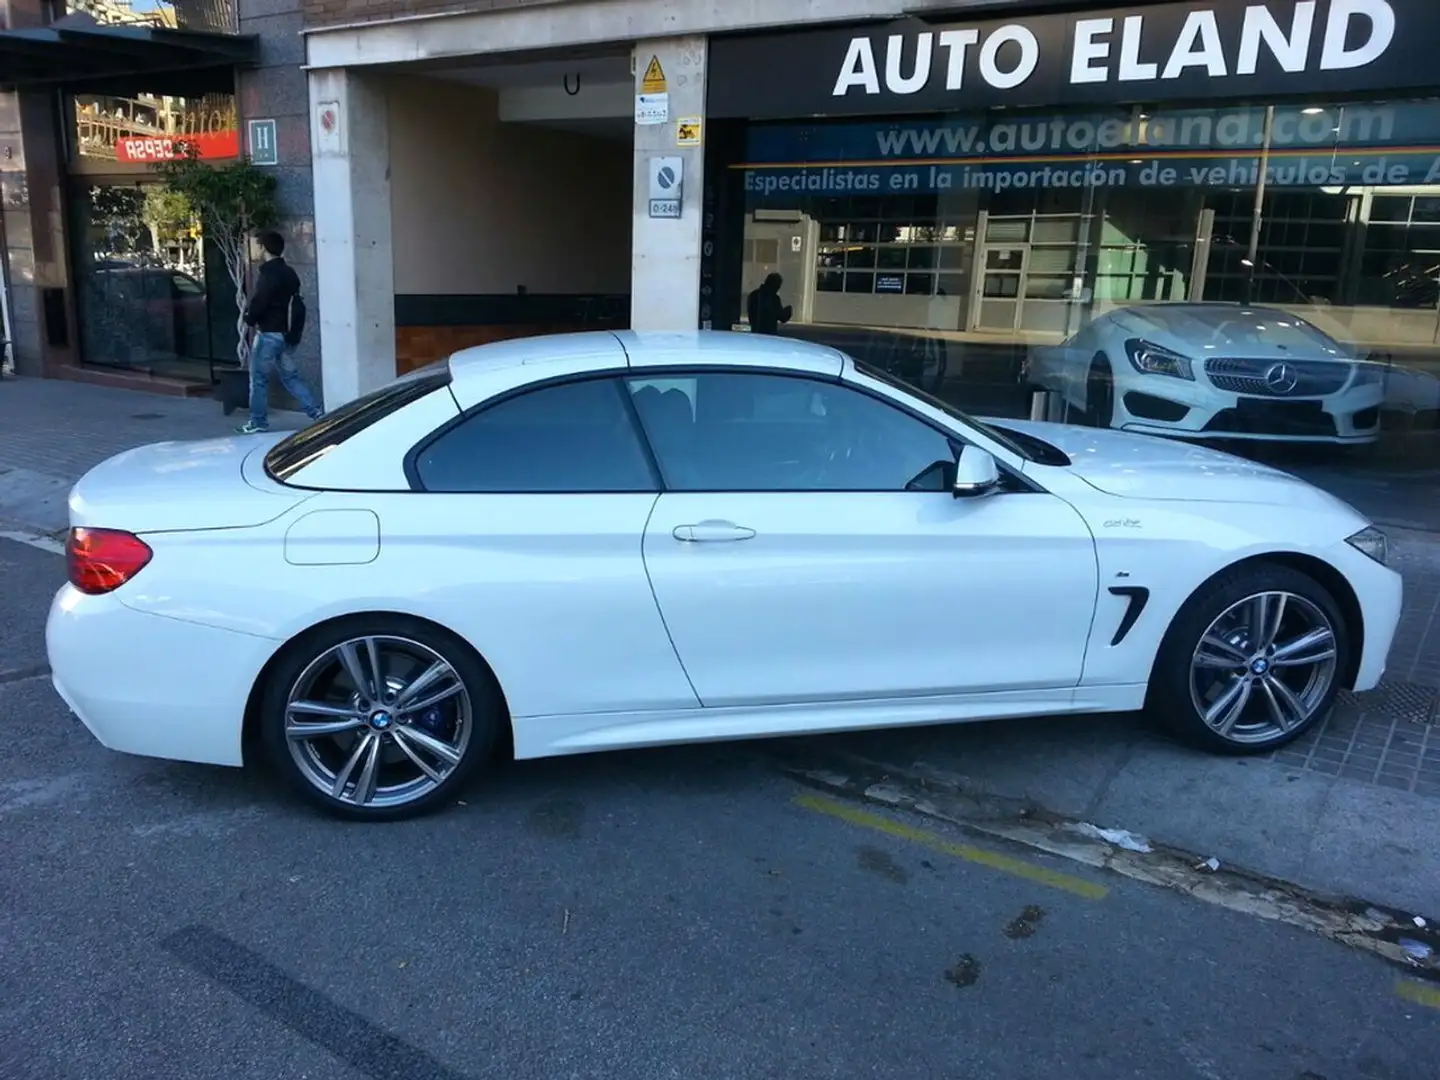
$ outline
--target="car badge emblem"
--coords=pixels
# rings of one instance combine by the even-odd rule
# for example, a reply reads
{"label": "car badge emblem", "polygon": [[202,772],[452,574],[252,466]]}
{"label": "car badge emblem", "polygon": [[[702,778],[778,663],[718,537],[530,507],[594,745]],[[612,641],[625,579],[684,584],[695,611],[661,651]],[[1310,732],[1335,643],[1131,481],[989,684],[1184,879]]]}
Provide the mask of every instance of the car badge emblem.
{"label": "car badge emblem", "polygon": [[1298,385],[1298,374],[1290,364],[1281,362],[1272,366],[1264,373],[1264,381],[1268,389],[1275,394],[1287,394],[1293,391]]}

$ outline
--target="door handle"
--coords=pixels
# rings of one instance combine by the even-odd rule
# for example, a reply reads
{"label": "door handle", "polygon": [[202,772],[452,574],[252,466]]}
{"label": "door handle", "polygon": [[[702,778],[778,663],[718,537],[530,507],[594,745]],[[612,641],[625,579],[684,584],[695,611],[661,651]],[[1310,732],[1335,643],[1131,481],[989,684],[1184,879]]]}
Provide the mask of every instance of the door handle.
{"label": "door handle", "polygon": [[751,539],[756,535],[755,530],[740,526],[727,521],[709,520],[695,524],[677,526],[671,534],[678,540],[688,542],[732,542]]}

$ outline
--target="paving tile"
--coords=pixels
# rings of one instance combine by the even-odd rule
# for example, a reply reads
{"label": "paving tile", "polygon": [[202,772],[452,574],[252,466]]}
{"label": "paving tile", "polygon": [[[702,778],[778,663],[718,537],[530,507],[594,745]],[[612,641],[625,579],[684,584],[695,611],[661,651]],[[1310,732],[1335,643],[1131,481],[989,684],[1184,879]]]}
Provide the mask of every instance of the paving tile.
{"label": "paving tile", "polygon": [[1409,791],[1413,789],[1414,783],[1412,777],[1382,772],[1375,779],[1375,783],[1381,786],[1398,790]]}

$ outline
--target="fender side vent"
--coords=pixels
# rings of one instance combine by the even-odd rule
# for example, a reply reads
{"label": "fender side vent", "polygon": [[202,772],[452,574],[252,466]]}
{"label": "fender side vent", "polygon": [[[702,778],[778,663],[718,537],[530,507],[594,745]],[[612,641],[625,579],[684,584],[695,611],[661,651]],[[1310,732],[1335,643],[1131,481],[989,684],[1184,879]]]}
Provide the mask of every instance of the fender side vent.
{"label": "fender side vent", "polygon": [[1111,586],[1109,591],[1112,595],[1127,598],[1128,605],[1121,619],[1110,644],[1112,648],[1121,643],[1133,628],[1143,612],[1149,600],[1150,592],[1149,588],[1134,586]]}

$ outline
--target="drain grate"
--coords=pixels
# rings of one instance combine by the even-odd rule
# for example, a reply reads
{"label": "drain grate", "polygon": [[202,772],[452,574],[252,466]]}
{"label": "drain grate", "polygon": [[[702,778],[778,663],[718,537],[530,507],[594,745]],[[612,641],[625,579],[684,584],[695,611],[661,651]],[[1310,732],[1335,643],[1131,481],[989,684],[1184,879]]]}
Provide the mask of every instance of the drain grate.
{"label": "drain grate", "polygon": [[1440,688],[1402,681],[1382,680],[1377,689],[1362,694],[1342,693],[1342,702],[1373,716],[1426,725],[1434,724],[1440,716]]}
{"label": "drain grate", "polygon": [[165,414],[157,412],[141,412],[143,413],[131,414],[130,418],[136,420],[157,420],[165,418]]}

